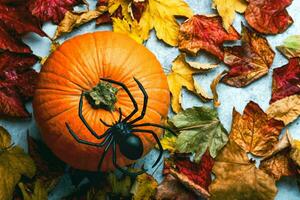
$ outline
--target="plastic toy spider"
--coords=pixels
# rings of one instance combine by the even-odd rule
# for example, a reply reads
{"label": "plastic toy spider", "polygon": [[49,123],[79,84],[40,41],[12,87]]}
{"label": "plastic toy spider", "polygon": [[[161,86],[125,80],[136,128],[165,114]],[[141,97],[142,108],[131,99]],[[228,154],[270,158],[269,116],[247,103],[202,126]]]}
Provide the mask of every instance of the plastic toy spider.
{"label": "plastic toy spider", "polygon": [[98,139],[105,139],[100,143],[95,143],[83,140],[78,137],[71,128],[67,122],[66,125],[67,129],[77,142],[83,144],[91,146],[99,147],[99,148],[103,147],[104,151],[98,165],[98,169],[100,170],[104,159],[111,145],[113,149],[113,156],[112,161],[115,167],[122,172],[127,175],[132,176],[136,176],[141,174],[145,172],[145,170],[140,171],[135,173],[130,172],[122,168],[117,164],[117,160],[116,149],[118,144],[121,154],[127,158],[133,160],[137,160],[141,158],[143,154],[143,144],[140,138],[134,133],[145,134],[151,134],[155,139],[159,147],[160,151],[159,155],[156,161],[153,165],[152,168],[156,166],[159,162],[162,157],[163,153],[163,148],[158,137],[154,131],[150,130],[142,129],[137,127],[145,127],[150,126],[165,129],[176,135],[172,130],[164,126],[157,124],[150,123],[134,124],[144,118],[147,108],[148,96],[142,84],[138,80],[134,78],[135,81],[142,92],[144,96],[143,106],[142,111],[140,116],[132,120],[131,119],[138,111],[138,106],[136,101],[127,87],[122,83],[112,80],[103,78],[101,80],[115,84],[121,86],[125,91],[128,95],[132,102],[134,107],[133,111],[126,117],[122,121],[122,112],[120,107],[119,110],[120,115],[118,121],[117,121],[111,125],[108,124],[101,119],[100,120],[105,126],[109,127],[103,135],[98,135],[89,125],[85,119],[82,114],[83,97],[83,93],[82,93],[79,104],[79,116],[81,120],[86,127],[93,136]]}

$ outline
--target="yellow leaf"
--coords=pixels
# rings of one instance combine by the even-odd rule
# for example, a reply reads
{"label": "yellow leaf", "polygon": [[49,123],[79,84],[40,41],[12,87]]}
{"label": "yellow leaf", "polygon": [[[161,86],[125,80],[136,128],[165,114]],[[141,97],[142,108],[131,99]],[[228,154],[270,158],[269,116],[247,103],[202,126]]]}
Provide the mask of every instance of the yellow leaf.
{"label": "yellow leaf", "polygon": [[286,97],[280,100],[276,101],[270,105],[270,106],[266,112],[267,113],[269,117],[275,118],[275,119],[283,121],[285,125],[286,125],[292,122],[296,119],[297,119],[300,114],[300,95],[291,95],[293,96]]}
{"label": "yellow leaf", "polygon": [[191,67],[191,66],[185,59],[185,54],[181,54],[173,61],[172,66],[172,71],[171,73],[167,75],[167,78],[171,94],[172,94],[172,103],[171,101],[173,111],[177,113],[181,110],[182,110],[181,105],[181,91],[182,87],[184,87],[195,94],[199,97],[204,101],[207,101],[212,99],[212,98],[208,96],[204,90],[196,83],[193,77],[193,74],[201,73],[205,67],[198,69]]}
{"label": "yellow leaf", "polygon": [[156,188],[158,187],[158,183],[157,182],[151,175],[145,173],[137,177],[131,189],[131,193],[133,194],[132,200],[149,200],[153,199],[156,193]]}
{"label": "yellow leaf", "polygon": [[26,188],[26,187],[23,183],[19,183],[18,185],[21,190],[23,197],[24,200],[46,200],[48,199],[48,195],[47,191],[44,187],[41,180],[36,180],[34,187],[34,190],[32,194],[30,193],[28,188]]}
{"label": "yellow leaf", "polygon": [[11,141],[11,137],[7,131],[2,127],[0,125],[0,184],[0,199],[11,200],[16,185],[19,181],[23,175],[31,178],[35,175],[36,169],[34,162],[29,155],[24,152],[19,146],[12,146]]}
{"label": "yellow leaf", "polygon": [[295,161],[298,166],[300,166],[300,140],[294,140],[292,143],[292,149],[290,153],[290,157]]}
{"label": "yellow leaf", "polygon": [[160,141],[164,150],[168,150],[171,153],[175,152],[176,148],[175,149],[177,137],[170,133],[171,132],[166,131],[166,132],[163,137]]}
{"label": "yellow leaf", "polygon": [[56,39],[62,35],[70,32],[76,27],[78,27],[100,16],[103,12],[102,12],[94,10],[92,11],[74,12],[67,11],[63,20],[59,24],[53,39],[55,40]]}
{"label": "yellow leaf", "polygon": [[142,16],[139,23],[142,29],[142,38],[147,39],[149,35],[149,31],[153,28],[155,29],[157,37],[162,40],[168,44],[172,46],[177,46],[178,40],[179,25],[176,20],[174,16],[180,16],[191,17],[193,13],[187,3],[182,0],[167,0],[169,1],[161,0],[149,0],[147,7]]}
{"label": "yellow leaf", "polygon": [[119,7],[123,8],[122,9],[122,15],[123,15],[125,20],[129,23],[133,20],[132,19],[130,13],[129,6],[130,8],[130,1],[128,0],[109,0],[108,5],[108,13],[109,11],[110,15],[112,15],[116,12]]}
{"label": "yellow leaf", "polygon": [[139,43],[142,43],[143,41],[143,40],[140,36],[140,28],[138,24],[135,20],[130,23],[124,19],[114,18],[112,18],[113,24],[113,28],[115,32],[123,33],[127,34],[133,39]]}
{"label": "yellow leaf", "polygon": [[246,4],[245,0],[213,0],[213,5],[212,7],[216,9],[223,20],[223,27],[228,31],[234,20],[235,16],[235,12],[244,13],[247,7],[247,2]]}

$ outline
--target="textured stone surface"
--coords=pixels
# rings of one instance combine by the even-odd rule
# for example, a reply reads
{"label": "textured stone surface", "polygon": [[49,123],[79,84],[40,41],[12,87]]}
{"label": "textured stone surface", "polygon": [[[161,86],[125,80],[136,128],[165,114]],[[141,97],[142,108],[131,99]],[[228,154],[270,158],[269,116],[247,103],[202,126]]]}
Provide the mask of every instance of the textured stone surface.
{"label": "textured stone surface", "polygon": [[[265,110],[267,109],[271,95],[272,73],[272,69],[279,67],[287,63],[287,60],[274,48],[279,45],[288,36],[294,34],[300,34],[300,3],[296,0],[293,3],[288,9],[289,13],[295,21],[293,25],[285,32],[279,35],[267,37],[271,45],[276,52],[276,57],[269,74],[247,87],[242,89],[230,87],[221,83],[218,88],[221,105],[218,109],[220,118],[226,129],[230,132],[232,116],[232,108],[235,107],[237,111],[242,112],[247,103],[252,100],[259,104]],[[27,149],[26,136],[27,129],[33,137],[39,138],[38,130],[33,119],[28,121],[16,121],[0,120],[0,125],[8,129],[12,134],[14,143],[18,144]],[[169,71],[172,61],[178,54],[177,48],[169,47],[156,39],[154,32],[152,32],[151,37],[145,44],[158,58],[163,66],[166,73]],[[295,179],[285,178],[277,184],[279,191],[276,200],[300,200],[300,193]],[[26,35],[25,41],[33,50],[35,54],[42,57],[47,55],[50,47],[50,41],[45,38],[40,38],[34,34]],[[195,13],[204,14],[212,14],[216,12],[211,9],[211,0],[186,0],[193,9]],[[61,197],[67,194],[74,189],[71,185],[70,180],[68,176],[64,176],[59,185],[50,196],[51,200],[61,199]],[[221,66],[210,73],[206,75],[198,75],[195,79],[209,92],[209,86],[214,77],[227,68],[223,65],[219,65]],[[61,42],[76,35],[88,32],[93,32],[97,30],[110,30],[110,26],[103,26],[95,28],[95,23],[89,23],[77,29],[72,33],[60,39]],[[201,101],[185,91],[183,93],[183,108],[204,105]],[[157,153],[154,149],[148,156],[135,165],[137,166],[145,162],[145,169],[149,168],[149,173],[152,174],[153,170],[151,166],[156,158]],[[300,139],[300,118],[288,127],[291,133],[294,138]],[[197,57],[189,59],[196,61],[213,63],[217,61],[206,54],[201,52]],[[237,30],[241,31],[241,21],[246,23],[241,15],[237,15],[234,25]],[[55,31],[55,25],[47,24],[43,28],[51,37]],[[161,164],[154,174],[158,181],[162,179],[160,173],[163,166]],[[96,1],[89,0],[90,8],[93,9]],[[32,110],[30,102],[27,106],[30,112]],[[41,68],[37,64],[36,69]],[[205,105],[213,106],[210,103]]]}

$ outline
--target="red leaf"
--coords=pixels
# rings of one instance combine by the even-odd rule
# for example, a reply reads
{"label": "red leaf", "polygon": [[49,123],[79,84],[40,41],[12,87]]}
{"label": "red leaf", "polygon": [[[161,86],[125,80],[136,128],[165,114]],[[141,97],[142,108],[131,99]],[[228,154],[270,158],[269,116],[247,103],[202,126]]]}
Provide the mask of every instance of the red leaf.
{"label": "red leaf", "polygon": [[69,11],[73,10],[73,7],[79,4],[83,3],[83,1],[81,0],[30,0],[29,4],[29,8],[32,14],[33,15],[37,17],[41,22],[51,21],[56,24],[60,24],[59,23],[64,17],[66,12]]}
{"label": "red leaf", "polygon": [[260,33],[269,34],[276,34],[284,32],[293,22],[293,19],[289,15],[286,9],[292,2],[292,0],[249,0],[249,4],[245,12],[245,17],[250,26]]}
{"label": "red leaf", "polygon": [[145,2],[137,2],[133,1],[131,5],[131,7],[133,18],[139,22],[141,18],[143,13],[145,10],[146,6]]}
{"label": "red leaf", "polygon": [[242,35],[242,46],[238,46],[230,47],[225,48],[225,52],[224,63],[228,65],[230,69],[229,73],[224,76],[222,81],[227,84],[236,87],[243,87],[249,84],[263,76],[267,74],[273,62],[275,54],[269,45],[267,39],[251,31],[246,27],[243,26]]}
{"label": "red leaf", "polygon": [[17,36],[13,37],[11,31],[10,33],[6,31],[6,27],[0,21],[0,49],[2,50],[6,50],[19,53],[30,53],[32,52],[30,48],[20,40]]}
{"label": "red leaf", "polygon": [[29,12],[26,7],[27,6],[7,6],[2,4],[2,6],[0,3],[0,20],[5,26],[7,31],[14,31],[19,34],[23,35],[30,32],[34,32],[40,35],[41,36],[46,36],[46,34],[42,31],[39,23]]}
{"label": "red leaf", "polygon": [[223,60],[224,56],[224,52],[223,51],[222,46],[225,41],[232,41],[237,40],[241,37],[236,30],[231,26],[228,31],[228,32],[223,28],[222,23],[222,19],[218,16],[213,16],[195,15],[186,21],[180,26],[179,37],[179,49],[195,55],[198,51],[202,49],[207,51],[218,57],[219,59]]}
{"label": "red leaf", "polygon": [[276,101],[295,94],[299,94],[300,92],[300,58],[293,58],[291,59],[290,59],[288,64],[282,67],[274,69],[273,74],[272,93],[272,97],[270,103],[272,103]]}
{"label": "red leaf", "polygon": [[29,114],[24,106],[23,101],[27,101],[29,99],[33,96],[37,78],[38,73],[31,68],[30,67],[39,59],[35,56],[30,54],[18,54],[9,52],[5,52],[0,55],[0,116],[19,117],[29,117]]}

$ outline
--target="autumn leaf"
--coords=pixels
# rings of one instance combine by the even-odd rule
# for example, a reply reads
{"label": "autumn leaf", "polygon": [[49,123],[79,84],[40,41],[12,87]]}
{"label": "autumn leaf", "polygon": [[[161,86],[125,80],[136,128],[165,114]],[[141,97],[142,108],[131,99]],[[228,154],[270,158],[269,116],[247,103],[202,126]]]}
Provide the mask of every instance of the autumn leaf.
{"label": "autumn leaf", "polygon": [[22,183],[22,182],[18,184],[19,187],[21,191],[23,196],[23,200],[46,200],[48,199],[48,195],[47,191],[42,182],[43,181],[37,180],[34,185],[34,189],[32,193],[29,188],[25,187],[27,186]]}
{"label": "autumn leaf", "polygon": [[256,168],[254,161],[249,161],[245,151],[240,148],[234,141],[229,140],[228,144],[225,146],[215,160],[215,164],[213,167],[213,173],[215,174],[216,178],[209,187],[209,190],[211,194],[211,200],[252,200],[256,199],[263,200],[270,200],[274,199],[277,192],[277,190],[274,179],[267,174],[261,170]]}
{"label": "autumn leaf", "polygon": [[300,141],[298,140],[293,140],[292,145],[292,149],[290,153],[290,156],[293,160],[298,166],[299,168],[300,166]]}
{"label": "autumn leaf", "polygon": [[0,116],[17,117],[21,117],[25,118],[31,116],[26,109],[23,102],[25,102],[32,98],[37,80],[37,72],[30,67],[39,59],[35,56],[30,54],[19,54],[8,52],[4,52],[0,54],[0,79]]}
{"label": "autumn leaf", "polygon": [[300,94],[300,58],[294,58],[290,59],[288,64],[283,66],[279,68],[274,69],[273,73],[272,92],[272,96],[270,102],[270,103],[274,103],[276,101],[295,94]]}
{"label": "autumn leaf", "polygon": [[172,46],[178,46],[178,39],[179,25],[176,20],[175,16],[192,17],[192,10],[184,0],[170,0],[166,1],[160,0],[148,0],[148,2],[140,20],[139,24],[141,27],[141,35],[144,40],[148,39],[150,30],[154,28],[156,32],[157,37],[162,40],[166,43]]}
{"label": "autumn leaf", "polygon": [[174,153],[176,150],[176,146],[175,148],[177,138],[176,136],[168,131],[166,131],[162,138],[161,137],[160,142],[164,150],[168,150],[170,153]]}
{"label": "autumn leaf", "polygon": [[96,25],[107,24],[105,23],[110,23],[112,22],[111,17],[108,11],[108,4],[109,0],[98,0],[96,6],[97,7],[96,10],[100,11],[102,13],[96,20]]}
{"label": "autumn leaf", "polygon": [[208,64],[197,64],[194,62],[186,62],[185,58],[186,58],[185,54],[180,54],[180,55],[176,57],[174,61],[172,63],[172,71],[167,76],[167,78],[171,94],[172,94],[172,103],[171,101],[173,111],[177,113],[181,110],[182,110],[181,105],[181,91],[182,87],[184,87],[188,90],[192,92],[199,97],[204,101],[208,101],[212,99],[196,82],[193,77],[194,74],[201,73],[208,71],[214,68],[218,65]]}
{"label": "autumn leaf", "polygon": [[29,4],[29,9],[34,16],[38,18],[41,22],[44,22],[51,21],[56,24],[59,24],[60,22],[64,17],[66,12],[68,11],[72,11],[74,6],[84,3],[82,0],[30,0],[28,4]]}
{"label": "autumn leaf", "polygon": [[273,62],[275,54],[271,48],[266,38],[261,36],[247,28],[248,27],[243,26],[242,31],[242,46],[226,47],[225,50],[224,63],[230,67],[230,71],[225,75],[222,81],[227,84],[236,87],[244,87],[256,80],[267,74]]}
{"label": "autumn leaf", "polygon": [[246,20],[251,27],[257,31],[264,34],[276,34],[284,32],[293,22],[292,18],[289,15],[286,9],[292,2],[292,0],[263,0],[265,1],[257,0],[248,0],[249,3],[245,12],[245,16]]}
{"label": "autumn leaf", "polygon": [[172,175],[168,174],[164,179],[162,183],[157,187],[157,192],[155,198],[157,200],[164,200],[168,199],[173,200],[194,200],[198,199],[196,195],[195,194],[191,192],[180,183],[177,178],[173,177]]}
{"label": "autumn leaf", "polygon": [[1,176],[0,183],[0,199],[11,200],[16,185],[23,175],[31,179],[35,174],[36,169],[33,160],[18,146],[14,146],[11,142],[11,137],[9,133],[2,127],[0,127],[0,172]]}
{"label": "autumn leaf", "polygon": [[199,163],[203,155],[208,148],[209,154],[210,154],[214,159],[221,148],[227,143],[227,132],[219,120],[217,111],[208,107],[195,107],[184,110],[173,117],[170,121],[178,130],[180,134],[179,135],[176,142],[176,149],[181,153],[195,153],[195,162]]}
{"label": "autumn leaf", "polygon": [[211,172],[214,162],[213,158],[210,156],[207,150],[199,163],[195,163],[190,161],[189,155],[182,154],[176,154],[165,160],[164,174],[171,174],[175,177],[184,185],[189,189],[195,192],[199,196],[207,198],[211,195],[208,192],[208,187],[211,183]]}
{"label": "autumn leaf", "polygon": [[212,7],[217,10],[219,14],[222,18],[223,23],[223,27],[228,31],[233,22],[235,17],[235,12],[242,13],[244,13],[247,7],[247,4],[245,0],[213,0],[213,5]]}
{"label": "autumn leaf", "polygon": [[156,189],[158,185],[157,181],[150,175],[145,173],[143,174],[138,176],[135,181],[130,191],[133,195],[132,200],[149,200],[153,199],[156,193]]}
{"label": "autumn leaf", "polygon": [[75,28],[80,26],[98,17],[102,14],[101,12],[94,10],[96,11],[89,11],[75,12],[71,12],[67,11],[64,18],[60,23],[57,28],[57,29],[53,38],[54,40],[61,36],[62,35],[70,32]]}
{"label": "autumn leaf", "polygon": [[65,169],[65,164],[54,155],[43,143],[39,142],[32,138],[33,137],[28,136],[28,148],[29,154],[36,164],[37,170],[35,178],[39,181],[41,181],[43,185],[43,189],[44,189],[49,192],[55,187],[59,180],[61,176],[63,176]]}
{"label": "autumn leaf", "polygon": [[287,125],[297,119],[300,114],[300,95],[293,95],[284,98],[275,102],[270,105],[266,112],[267,113],[269,117],[279,120],[283,121],[285,125]]}
{"label": "autumn leaf", "polygon": [[291,149],[291,144],[292,140],[291,137],[287,131],[284,136],[282,138],[274,147],[266,157],[265,157],[261,160],[259,168],[271,176],[276,180],[279,180],[281,177],[286,176],[292,176],[297,174],[294,162],[293,162],[289,156]]}
{"label": "autumn leaf", "polygon": [[272,118],[268,118],[267,114],[259,107],[259,105],[251,101],[245,107],[243,115],[239,113],[233,108],[233,119],[231,131],[230,138],[234,141],[244,150],[248,153],[249,152],[256,156],[267,156],[268,152],[272,150],[278,141],[278,137],[280,133],[284,126],[282,122],[278,120]]}
{"label": "autumn leaf", "polygon": [[195,15],[183,23],[180,27],[178,39],[179,49],[187,52],[195,56],[199,50],[204,50],[216,56],[222,61],[224,57],[224,53],[222,47],[222,46],[225,41],[231,41],[238,40],[240,37],[239,33],[235,30],[233,26],[228,27],[228,33],[222,26],[222,21],[221,17],[216,16]]}
{"label": "autumn leaf", "polygon": [[300,35],[292,35],[290,36],[284,40],[283,45],[282,45],[275,47],[285,56],[290,59],[291,58],[300,57]]}
{"label": "autumn leaf", "polygon": [[210,86],[211,90],[213,94],[213,101],[214,107],[217,107],[221,105],[221,102],[220,104],[217,90],[217,87],[219,83],[222,79],[227,73],[227,71],[223,71],[223,72],[216,76],[212,82]]}
{"label": "autumn leaf", "polygon": [[128,23],[125,19],[113,18],[112,17],[113,24],[113,28],[114,32],[117,32],[127,34],[133,39],[137,42],[139,43],[143,43],[143,39],[140,36],[140,28],[137,22],[138,21],[132,21],[132,23]]}

